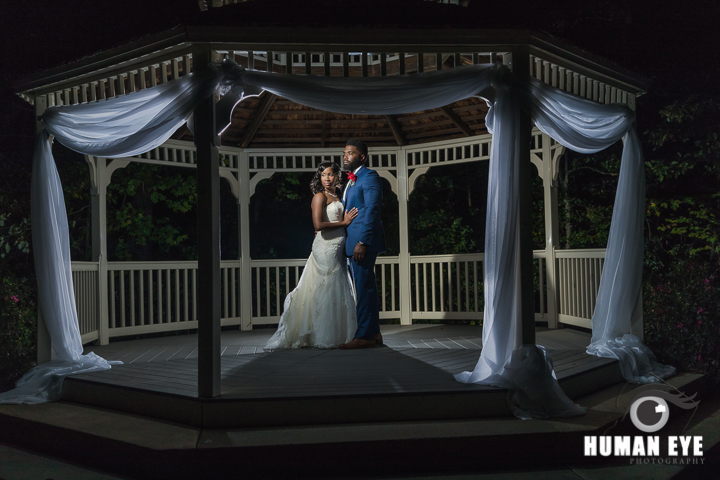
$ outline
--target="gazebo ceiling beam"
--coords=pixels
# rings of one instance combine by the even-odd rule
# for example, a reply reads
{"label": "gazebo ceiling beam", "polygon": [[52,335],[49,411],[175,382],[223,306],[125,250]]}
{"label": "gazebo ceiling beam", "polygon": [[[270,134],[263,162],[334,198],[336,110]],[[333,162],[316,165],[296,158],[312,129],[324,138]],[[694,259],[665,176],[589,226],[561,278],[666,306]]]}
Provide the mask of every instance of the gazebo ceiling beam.
{"label": "gazebo ceiling beam", "polygon": [[397,120],[391,115],[387,115],[386,118],[388,124],[399,147],[407,144],[407,142]]}
{"label": "gazebo ceiling beam", "polygon": [[276,95],[266,91],[265,94],[258,107],[240,142],[239,147],[242,148],[247,148],[270,110],[277,97]]}
{"label": "gazebo ceiling beam", "polygon": [[468,136],[473,136],[475,133],[466,122],[462,120],[460,116],[450,107],[446,105],[442,107],[443,112],[452,120],[455,125],[459,128]]}
{"label": "gazebo ceiling beam", "polygon": [[[331,126],[356,125],[374,125],[380,128],[384,127],[386,123],[386,119],[351,120],[326,120],[327,125]],[[263,122],[264,125],[297,125],[299,121],[293,120],[268,119]],[[322,119],[314,120],[308,120],[302,119],[302,125],[322,125],[323,123]]]}
{"label": "gazebo ceiling beam", "polygon": [[[284,143],[319,143],[321,137],[317,136],[311,137],[305,137],[305,136],[296,138],[280,137],[257,137],[253,139],[253,143]],[[368,136],[358,137],[365,141],[370,142],[395,142],[395,137],[391,135],[386,136],[374,136],[370,137]],[[325,141],[329,144],[343,142],[347,141],[347,136],[341,137],[330,137]]]}
{"label": "gazebo ceiling beam", "polygon": [[435,117],[444,117],[444,115],[441,111],[432,110],[425,113],[421,113],[411,114],[396,117],[399,122],[407,122],[426,118]]}
{"label": "gazebo ceiling beam", "polygon": [[443,120],[439,121],[435,121],[426,123],[407,124],[403,126],[404,131],[424,129],[442,126],[449,125],[457,126],[454,121],[450,120]]}
{"label": "gazebo ceiling beam", "polygon": [[321,124],[321,134],[320,143],[322,148],[325,148],[327,133],[328,125],[326,119],[327,115],[327,111],[323,111],[322,115]]}
{"label": "gazebo ceiling beam", "polygon": [[[361,135],[371,133],[360,129],[340,128],[262,128],[257,130],[255,139],[258,135],[277,134],[303,134],[312,133],[322,135],[324,131],[326,137],[331,134],[356,134]],[[390,128],[384,126],[380,127],[376,127],[371,130],[372,133],[382,132],[385,133],[392,133]]]}
{"label": "gazebo ceiling beam", "polygon": [[428,139],[434,137],[450,135],[463,135],[463,132],[455,127],[448,129],[425,132],[411,134],[407,134],[406,137],[409,140],[423,140]]}

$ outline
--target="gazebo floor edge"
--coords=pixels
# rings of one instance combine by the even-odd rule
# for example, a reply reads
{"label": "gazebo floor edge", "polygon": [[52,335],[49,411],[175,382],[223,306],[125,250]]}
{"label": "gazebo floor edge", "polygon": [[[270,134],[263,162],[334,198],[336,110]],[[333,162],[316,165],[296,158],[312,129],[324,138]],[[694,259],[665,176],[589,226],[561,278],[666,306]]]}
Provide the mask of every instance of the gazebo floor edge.
{"label": "gazebo floor edge", "polygon": [[[376,422],[395,422],[474,419],[508,417],[512,415],[507,402],[507,390],[485,386],[457,384],[445,389],[432,388],[409,392],[374,391],[369,387],[365,393],[341,393],[282,396],[246,397],[228,394],[213,398],[204,398],[124,385],[113,384],[80,377],[67,377],[63,390],[63,400],[205,428],[222,428],[344,424]],[[617,362],[606,360],[559,378],[560,386],[573,399],[591,394],[622,381]]]}
{"label": "gazebo floor edge", "polygon": [[[507,391],[498,388],[457,382],[452,375],[473,369],[480,355],[482,341],[477,327],[440,325],[428,326],[383,326],[386,347],[353,351],[313,349],[283,350],[267,353],[261,349],[274,330],[246,332],[223,332],[221,364],[221,395],[214,398],[197,398],[197,359],[195,336],[169,337],[116,343],[92,349],[100,356],[125,362],[108,370],[67,377],[63,389],[63,400],[207,428],[219,428],[346,424],[376,422],[452,420],[509,417],[511,412],[507,402]],[[569,397],[575,399],[603,389],[623,380],[616,360],[591,356],[584,352],[590,337],[587,333],[562,329],[538,331],[538,341],[548,349],[560,385]]]}
{"label": "gazebo floor edge", "polygon": [[[134,478],[202,478],[210,474],[218,476],[257,475],[261,478],[354,478],[383,475],[445,475],[493,470],[500,471],[600,465],[607,466],[612,459],[583,457],[583,435],[601,435],[611,427],[613,434],[636,434],[629,421],[618,422],[637,391],[622,384],[616,384],[577,400],[590,408],[587,415],[581,417],[520,421],[512,417],[479,419],[248,428],[203,428],[63,401],[40,405],[0,405],[0,442]],[[703,396],[703,375],[684,374],[669,379],[671,385],[690,394],[698,391]],[[691,412],[674,416],[667,428],[681,430]],[[709,413],[701,410],[692,420],[700,423]]]}

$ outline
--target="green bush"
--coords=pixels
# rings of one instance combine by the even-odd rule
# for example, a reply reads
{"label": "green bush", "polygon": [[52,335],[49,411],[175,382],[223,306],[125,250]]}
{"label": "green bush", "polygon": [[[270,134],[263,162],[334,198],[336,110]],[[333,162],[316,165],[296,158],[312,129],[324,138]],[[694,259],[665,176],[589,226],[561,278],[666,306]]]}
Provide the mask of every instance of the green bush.
{"label": "green bush", "polygon": [[0,391],[12,386],[12,382],[34,365],[36,354],[37,308],[35,300],[36,289],[29,285],[29,280],[19,277],[7,269],[2,269],[0,284]]}
{"label": "green bush", "polygon": [[675,258],[661,260],[651,252],[646,253],[645,276],[643,287],[645,341],[662,363],[673,365],[679,370],[707,374],[712,380],[720,378],[720,270],[717,263],[704,261],[696,256],[682,255]]}

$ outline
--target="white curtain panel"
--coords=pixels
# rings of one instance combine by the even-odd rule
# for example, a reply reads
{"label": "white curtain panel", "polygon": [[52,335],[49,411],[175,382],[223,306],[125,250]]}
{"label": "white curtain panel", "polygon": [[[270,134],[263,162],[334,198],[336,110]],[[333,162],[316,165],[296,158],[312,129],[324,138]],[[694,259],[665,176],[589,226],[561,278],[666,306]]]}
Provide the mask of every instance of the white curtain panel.
{"label": "white curtain panel", "polygon": [[45,128],[38,136],[35,145],[31,191],[31,209],[33,249],[38,287],[39,305],[52,343],[52,361],[34,367],[19,380],[13,390],[0,394],[0,403],[18,403],[34,404],[60,399],[62,380],[68,375],[107,369],[122,362],[109,362],[93,353],[82,355],[83,350],[79,329],[73,289],[67,217],[61,184],[52,154],[52,135],[65,146],[83,154],[112,158],[136,155],[154,149],[166,141],[178,127],[185,123],[197,104],[214,92],[223,73],[219,68],[200,76],[192,74],[156,87],[107,101],[81,105],[51,108],[41,117]]}
{"label": "white curtain panel", "polygon": [[676,368],[657,363],[655,355],[635,335],[631,335],[633,310],[641,294],[642,272],[644,246],[643,229],[645,209],[645,174],[641,146],[634,125],[634,112],[623,105],[603,105],[563,92],[532,78],[529,82],[532,118],[538,128],[566,147],[582,153],[596,153],[626,136],[606,253],[596,305],[592,320],[592,340],[586,352],[593,355],[618,359],[625,379],[630,382],[653,383],[674,374]]}
{"label": "white curtain panel", "polygon": [[110,363],[93,353],[84,356],[78,324],[73,289],[67,217],[61,184],[51,152],[51,147],[47,132],[43,131],[38,136],[35,146],[31,190],[32,238],[38,288],[39,303],[52,343],[52,361],[37,366],[29,371],[18,381],[14,390],[0,394],[0,403],[40,403],[59,399],[62,380],[68,374],[89,372],[110,368]]}
{"label": "white curtain panel", "polygon": [[519,262],[519,227],[518,174],[521,161],[530,161],[520,157],[520,109],[524,107],[523,90],[517,87],[518,78],[510,83],[494,82],[496,97],[494,106],[487,114],[486,125],[493,136],[490,153],[485,242],[485,261],[483,333],[483,350],[474,371],[460,373],[454,377],[460,382],[490,385],[508,389],[508,402],[515,416],[523,419],[583,415],[587,409],[573,403],[564,393],[557,382],[550,357],[541,345],[521,345],[521,294]]}
{"label": "white curtain panel", "polygon": [[[519,344],[518,327],[519,303],[517,217],[517,177],[518,157],[517,112],[532,105],[533,117],[539,127],[570,148],[600,149],[622,137],[632,123],[632,113],[624,107],[598,105],[544,85],[530,78],[529,83],[516,79],[515,87],[504,84],[509,76],[491,65],[466,66],[451,70],[394,77],[336,78],[275,74],[248,70],[226,61],[201,77],[193,74],[144,91],[93,104],[51,108],[42,116],[46,131],[38,135],[33,174],[33,241],[40,294],[40,303],[58,360],[35,368],[18,382],[18,389],[0,395],[0,403],[35,403],[58,398],[63,375],[108,367],[109,363],[95,356],[83,356],[72,291],[66,217],[60,184],[54,165],[48,132],[64,145],[83,154],[112,158],[136,155],[160,146],[189,117],[196,106],[220,87],[221,92],[230,92],[225,102],[234,105],[245,94],[255,94],[264,89],[295,102],[337,113],[398,114],[437,108],[481,92],[495,82],[499,97],[486,122],[493,130],[487,216],[484,348],[475,371],[457,375],[460,381],[509,387],[514,413],[522,418],[577,414],[583,411],[563,394],[554,377],[551,360],[542,347]],[[642,244],[639,256],[633,258],[630,267],[635,274],[642,266]],[[627,224],[617,228],[614,216],[610,239],[628,234],[624,231],[613,237],[612,229],[627,229]],[[638,175],[638,167],[620,176]],[[611,287],[608,303],[618,295]],[[605,321],[598,321],[597,328],[606,331]],[[636,194],[627,201],[644,201]],[[618,355],[622,363],[628,361],[628,355]],[[634,186],[640,180],[631,177],[629,183]],[[642,166],[639,150],[634,158]],[[626,131],[616,126],[624,122]],[[637,204],[627,207],[638,210]]]}

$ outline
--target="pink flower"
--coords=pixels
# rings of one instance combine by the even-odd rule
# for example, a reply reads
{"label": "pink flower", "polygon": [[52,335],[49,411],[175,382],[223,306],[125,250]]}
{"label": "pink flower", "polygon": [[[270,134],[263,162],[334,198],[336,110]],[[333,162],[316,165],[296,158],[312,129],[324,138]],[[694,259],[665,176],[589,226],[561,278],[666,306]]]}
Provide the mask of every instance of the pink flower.
{"label": "pink flower", "polygon": [[701,314],[704,310],[703,308],[699,308],[697,311],[697,314]]}
{"label": "pink flower", "polygon": [[710,283],[710,281],[707,277],[705,280],[704,278],[704,282],[706,285]]}
{"label": "pink flower", "polygon": [[697,357],[699,362],[702,362],[702,357],[701,355],[697,355],[699,356]]}
{"label": "pink flower", "polygon": [[19,302],[19,298],[16,296],[14,295],[11,297],[16,303]]}
{"label": "pink flower", "polygon": [[698,325],[702,325],[702,320],[700,320],[698,321],[697,322]]}
{"label": "pink flower", "polygon": [[678,322],[677,327],[678,328],[683,328],[683,324],[682,322]]}

